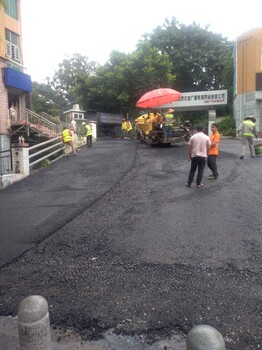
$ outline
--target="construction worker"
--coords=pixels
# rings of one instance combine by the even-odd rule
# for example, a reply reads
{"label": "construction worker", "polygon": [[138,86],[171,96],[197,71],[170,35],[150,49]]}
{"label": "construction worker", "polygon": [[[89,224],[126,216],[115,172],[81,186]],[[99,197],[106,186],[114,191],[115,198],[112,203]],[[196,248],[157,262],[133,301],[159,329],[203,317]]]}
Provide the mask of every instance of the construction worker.
{"label": "construction worker", "polygon": [[162,122],[162,118],[161,114],[155,111],[153,114],[154,115],[153,120],[154,123],[158,123]]}
{"label": "construction worker", "polygon": [[132,134],[133,126],[132,128],[132,123],[128,120],[127,119],[126,124],[127,135],[128,137],[133,135],[130,134]]}
{"label": "construction worker", "polygon": [[127,137],[127,125],[128,125],[126,120],[124,117],[122,120],[121,128],[121,132],[120,139],[122,136],[125,140]]}
{"label": "construction worker", "polygon": [[73,133],[68,127],[64,127],[62,134],[62,142],[64,143],[65,147],[65,153],[68,158],[69,156],[70,150],[71,148],[75,156],[77,155],[73,143]]}
{"label": "construction worker", "polygon": [[70,127],[70,129],[72,132],[72,138],[73,146],[77,152],[78,151],[80,150],[79,148],[79,144],[78,140],[79,142],[78,136],[76,132],[76,130],[74,130],[74,127]]}
{"label": "construction worker", "polygon": [[166,138],[171,137],[172,135],[172,130],[174,118],[173,112],[174,114],[174,110],[170,108],[171,109],[168,109],[165,115],[164,125],[163,129],[165,137]]}
{"label": "construction worker", "polygon": [[86,143],[88,148],[92,147],[92,129],[91,125],[87,122],[88,123],[83,122],[82,125],[83,126],[85,127],[85,135],[84,135],[86,138]]}
{"label": "construction worker", "polygon": [[134,125],[135,127],[135,137],[138,139],[140,139],[141,136],[138,122],[138,120],[136,117]]}
{"label": "construction worker", "polygon": [[74,133],[76,133],[76,130],[77,124],[74,118],[73,118],[71,122],[71,125],[73,129]]}
{"label": "construction worker", "polygon": [[244,159],[245,153],[245,148],[246,142],[249,146],[249,147],[251,158],[255,158],[255,152],[253,143],[253,139],[254,137],[258,138],[256,127],[255,122],[256,124],[256,119],[251,115],[247,117],[245,117],[243,122],[237,130],[237,134],[241,134],[242,139],[241,144],[241,154],[240,159]]}

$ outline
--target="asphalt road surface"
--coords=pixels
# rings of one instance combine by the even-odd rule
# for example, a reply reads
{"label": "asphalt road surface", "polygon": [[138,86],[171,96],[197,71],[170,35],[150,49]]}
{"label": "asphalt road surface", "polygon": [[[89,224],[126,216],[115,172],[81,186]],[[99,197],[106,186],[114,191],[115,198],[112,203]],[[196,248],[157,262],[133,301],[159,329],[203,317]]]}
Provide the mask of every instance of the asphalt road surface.
{"label": "asphalt road surface", "polygon": [[[219,178],[213,182],[207,179],[209,172],[205,170],[202,189],[185,187],[190,164],[187,160],[187,144],[173,145],[169,147],[150,147],[131,140],[97,140],[92,149],[82,148],[78,156],[67,159],[63,158],[18,183],[0,191],[1,244],[0,249],[0,316],[16,315],[19,303],[28,295],[41,294],[48,302],[52,326],[62,332],[75,331],[84,341],[99,340],[111,332],[111,336],[126,337],[129,345],[114,345],[114,349],[185,349],[179,342],[194,325],[207,324],[216,328],[223,336],[228,350],[260,349],[262,345],[262,258],[261,219],[262,157],[239,159],[240,143],[236,140],[222,140],[218,162]],[[168,338],[169,346],[163,345]]]}

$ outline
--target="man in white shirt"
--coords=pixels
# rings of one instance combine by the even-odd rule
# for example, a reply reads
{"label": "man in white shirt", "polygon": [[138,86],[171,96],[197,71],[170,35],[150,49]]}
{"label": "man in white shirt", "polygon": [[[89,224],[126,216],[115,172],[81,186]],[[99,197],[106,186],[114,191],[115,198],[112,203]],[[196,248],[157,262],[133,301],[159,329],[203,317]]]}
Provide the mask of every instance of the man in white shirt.
{"label": "man in white shirt", "polygon": [[200,125],[196,127],[197,132],[190,139],[188,143],[188,152],[189,160],[191,160],[191,166],[189,174],[187,183],[185,185],[186,187],[190,187],[195,175],[196,169],[198,169],[196,184],[197,188],[203,187],[202,180],[203,174],[207,159],[208,153],[211,143],[209,137],[203,133],[204,127]]}
{"label": "man in white shirt", "polygon": [[76,131],[76,122],[74,118],[73,118],[71,122],[72,127],[74,132]]}

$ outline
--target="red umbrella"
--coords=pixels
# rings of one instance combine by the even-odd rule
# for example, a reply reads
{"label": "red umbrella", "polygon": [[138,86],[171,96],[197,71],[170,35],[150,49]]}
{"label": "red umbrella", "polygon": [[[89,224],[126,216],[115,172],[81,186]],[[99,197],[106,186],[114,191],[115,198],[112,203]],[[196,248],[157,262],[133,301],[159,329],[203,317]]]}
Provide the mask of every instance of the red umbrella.
{"label": "red umbrella", "polygon": [[138,101],[136,104],[136,107],[146,108],[150,108],[164,105],[179,100],[181,93],[175,90],[168,88],[160,88],[148,92],[143,95]]}

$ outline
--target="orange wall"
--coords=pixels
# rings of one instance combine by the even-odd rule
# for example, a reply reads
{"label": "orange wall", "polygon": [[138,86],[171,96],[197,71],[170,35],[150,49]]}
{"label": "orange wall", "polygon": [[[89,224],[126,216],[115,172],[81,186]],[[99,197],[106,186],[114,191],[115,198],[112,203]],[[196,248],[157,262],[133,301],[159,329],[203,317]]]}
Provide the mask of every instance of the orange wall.
{"label": "orange wall", "polygon": [[256,90],[256,73],[262,72],[261,61],[261,57],[262,53],[261,49],[262,45],[262,28],[253,29],[237,38],[237,94],[248,93]]}
{"label": "orange wall", "polygon": [[[0,7],[0,56],[5,58],[5,28],[10,29],[8,30],[12,31],[20,36],[20,48],[22,54],[22,37],[21,19],[21,15],[20,0],[18,0],[18,16],[19,20],[16,20],[9,16],[5,14],[3,7]],[[21,53],[21,59],[23,56]],[[19,63],[23,64],[23,61]]]}

